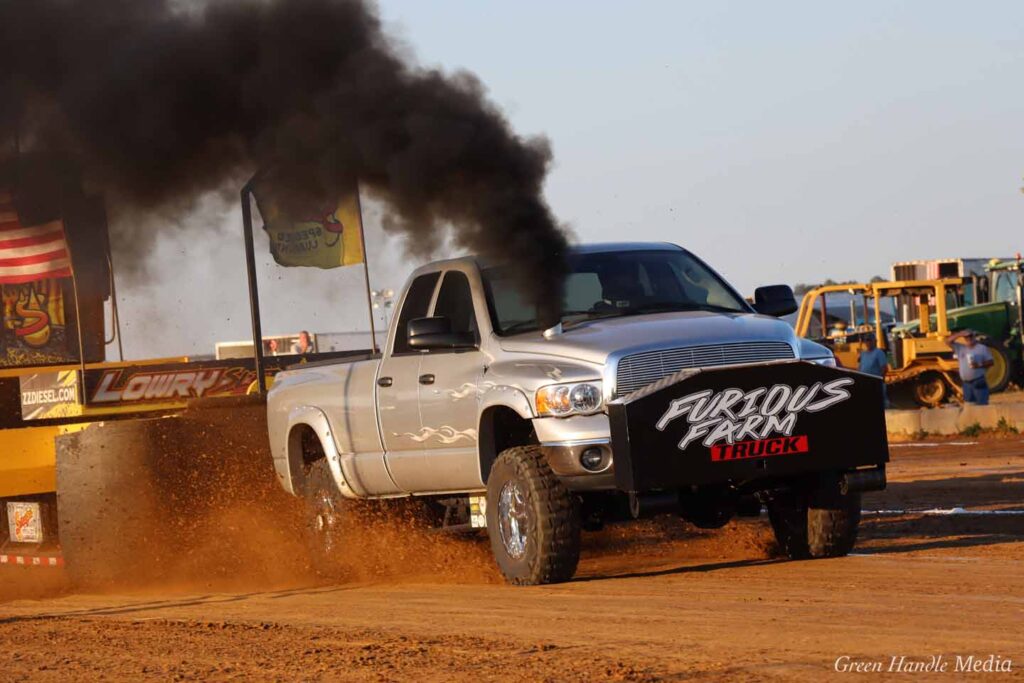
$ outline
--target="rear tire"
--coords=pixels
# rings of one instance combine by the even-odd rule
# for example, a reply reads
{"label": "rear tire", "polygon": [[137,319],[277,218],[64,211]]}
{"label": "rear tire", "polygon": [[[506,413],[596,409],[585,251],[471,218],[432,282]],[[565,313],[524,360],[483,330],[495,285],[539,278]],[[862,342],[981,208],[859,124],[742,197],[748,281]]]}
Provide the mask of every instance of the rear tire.
{"label": "rear tire", "polygon": [[845,556],[851,551],[857,541],[861,510],[861,497],[859,493],[843,494],[838,491],[838,482],[831,481],[812,491],[809,495],[795,492],[784,494],[772,500],[768,505],[769,518],[778,543],[786,555],[792,559],[824,558]]}
{"label": "rear tire", "polygon": [[993,366],[987,369],[985,375],[990,393],[998,393],[1004,391],[1010,383],[1012,366],[1006,349],[999,343],[994,341],[986,343],[991,354],[994,362]]}
{"label": "rear tire", "polygon": [[319,575],[329,577],[337,574],[339,550],[343,543],[343,524],[346,502],[339,490],[331,472],[327,458],[323,457],[313,462],[307,471],[304,494],[306,506],[306,539],[312,569]]}
{"label": "rear tire", "polygon": [[487,483],[487,526],[493,554],[499,568],[507,581],[517,585],[532,585],[562,582],[571,579],[575,572],[579,557],[581,520],[579,503],[554,475],[537,446],[508,448],[500,454],[492,466]]}

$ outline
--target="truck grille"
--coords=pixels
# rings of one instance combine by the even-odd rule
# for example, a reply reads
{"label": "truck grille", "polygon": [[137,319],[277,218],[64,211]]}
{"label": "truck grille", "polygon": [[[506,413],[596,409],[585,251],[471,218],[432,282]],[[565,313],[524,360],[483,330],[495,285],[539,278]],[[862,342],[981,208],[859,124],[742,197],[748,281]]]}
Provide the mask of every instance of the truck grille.
{"label": "truck grille", "polygon": [[763,342],[746,342],[718,345],[710,345],[642,352],[624,357],[619,361],[616,373],[615,397],[622,396],[686,368],[698,368],[791,359],[795,357],[792,347],[786,342],[767,341]]}

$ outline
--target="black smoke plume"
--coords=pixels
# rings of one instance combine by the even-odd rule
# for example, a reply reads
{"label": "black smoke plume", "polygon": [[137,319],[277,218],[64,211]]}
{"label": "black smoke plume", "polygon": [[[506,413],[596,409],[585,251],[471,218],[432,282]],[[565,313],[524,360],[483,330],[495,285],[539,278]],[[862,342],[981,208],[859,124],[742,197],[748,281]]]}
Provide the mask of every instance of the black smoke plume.
{"label": "black smoke plume", "polygon": [[[388,205],[390,219],[386,227],[402,232],[412,248],[427,252],[439,243],[440,227],[451,224],[456,245],[517,267],[520,288],[538,305],[545,320],[557,315],[566,239],[541,193],[552,158],[547,140],[517,136],[474,75],[462,71],[451,75],[412,64],[383,32],[375,8],[360,0],[232,0],[192,6],[166,0],[0,0],[0,136],[20,165],[0,168],[0,180],[14,178],[24,202],[46,207],[72,177],[105,194],[112,209],[154,210],[208,191],[237,188],[259,169],[273,168],[285,194],[303,202],[309,195],[328,196],[353,174]],[[152,243],[141,236],[138,252]]]}

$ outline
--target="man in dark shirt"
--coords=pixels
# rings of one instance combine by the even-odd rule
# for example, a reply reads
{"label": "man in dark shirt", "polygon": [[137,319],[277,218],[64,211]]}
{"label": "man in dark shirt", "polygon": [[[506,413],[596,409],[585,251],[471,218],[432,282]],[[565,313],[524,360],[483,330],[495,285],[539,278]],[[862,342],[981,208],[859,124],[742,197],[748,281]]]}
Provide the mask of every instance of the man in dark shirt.
{"label": "man in dark shirt", "polygon": [[887,391],[884,382],[885,374],[889,369],[888,360],[885,352],[877,347],[877,343],[874,336],[868,336],[865,340],[865,348],[860,353],[858,357],[858,370],[863,373],[876,376],[882,378],[883,382],[883,403],[887,409],[889,406]]}

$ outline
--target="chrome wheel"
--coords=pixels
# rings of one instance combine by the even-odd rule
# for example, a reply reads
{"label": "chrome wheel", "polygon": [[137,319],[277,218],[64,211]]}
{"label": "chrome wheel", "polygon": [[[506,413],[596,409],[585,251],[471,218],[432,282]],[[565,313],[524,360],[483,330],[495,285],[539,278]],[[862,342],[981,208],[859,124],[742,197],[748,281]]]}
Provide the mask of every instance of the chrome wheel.
{"label": "chrome wheel", "polygon": [[566,581],[574,575],[579,556],[581,519],[580,500],[563,485],[550,468],[539,445],[506,448],[493,463],[487,476],[486,521],[491,551],[499,569],[509,583],[520,585],[536,585]]}
{"label": "chrome wheel", "polygon": [[525,553],[528,536],[528,526],[529,516],[524,495],[518,484],[514,481],[508,481],[503,486],[500,493],[498,503],[498,516],[500,537],[508,555],[514,559],[521,559]]}

